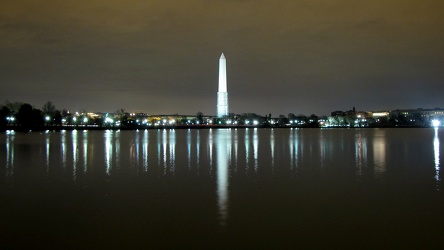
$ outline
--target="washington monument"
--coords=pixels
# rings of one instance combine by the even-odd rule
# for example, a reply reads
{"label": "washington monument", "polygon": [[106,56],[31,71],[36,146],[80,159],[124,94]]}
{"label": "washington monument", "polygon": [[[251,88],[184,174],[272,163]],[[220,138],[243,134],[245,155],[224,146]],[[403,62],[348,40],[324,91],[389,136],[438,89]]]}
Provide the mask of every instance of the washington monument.
{"label": "washington monument", "polygon": [[226,60],[223,53],[222,54],[219,60],[219,79],[217,97],[217,115],[219,118],[228,115],[228,96],[227,87],[226,66]]}

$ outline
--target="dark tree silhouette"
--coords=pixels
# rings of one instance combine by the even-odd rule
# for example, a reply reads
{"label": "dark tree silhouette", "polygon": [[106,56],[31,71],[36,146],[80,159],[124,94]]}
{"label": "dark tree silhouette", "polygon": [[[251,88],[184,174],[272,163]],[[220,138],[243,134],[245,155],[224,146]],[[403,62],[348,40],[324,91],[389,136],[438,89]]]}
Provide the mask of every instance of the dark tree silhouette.
{"label": "dark tree silhouette", "polygon": [[34,127],[43,125],[44,119],[43,121],[43,116],[41,110],[35,109],[29,104],[25,102],[20,108],[17,115],[17,119],[18,125],[25,129],[30,129]]}
{"label": "dark tree silhouette", "polygon": [[318,127],[319,125],[319,121],[318,123],[319,117],[314,114],[312,114],[309,118],[309,126],[312,127]]}
{"label": "dark tree silhouette", "polygon": [[44,117],[42,111],[38,109],[34,109],[33,107],[32,113],[32,117],[33,125],[34,127],[39,126],[43,126],[44,124]]}
{"label": "dark tree silhouette", "polygon": [[18,111],[17,115],[17,119],[18,125],[25,128],[29,128],[32,127],[33,122],[32,119],[33,113],[33,109],[31,105],[27,103],[23,104],[22,104]]}
{"label": "dark tree silhouette", "polygon": [[205,115],[201,112],[197,112],[196,117],[196,121],[200,124],[204,123],[203,122],[203,115]]}
{"label": "dark tree silhouette", "polygon": [[54,117],[53,118],[54,124],[60,126],[62,123],[62,115],[60,111],[58,110],[56,110],[53,114]]}
{"label": "dark tree silhouette", "polygon": [[52,102],[51,101],[47,101],[42,107],[42,115],[45,116],[46,125],[53,125],[55,121],[54,122],[54,118],[56,110],[56,109]]}
{"label": "dark tree silhouette", "polygon": [[43,105],[42,110],[45,115],[53,115],[56,110],[56,109],[52,102],[50,101],[48,101]]}
{"label": "dark tree silhouette", "polygon": [[114,114],[114,119],[119,120],[121,124],[121,126],[127,126],[128,124],[128,118],[126,114],[125,109],[121,108],[117,110]]}
{"label": "dark tree silhouette", "polygon": [[7,102],[6,100],[5,105],[10,111],[10,115],[16,115],[18,112],[20,108],[23,104],[22,102],[12,102],[12,103],[8,101]]}
{"label": "dark tree silhouette", "polygon": [[2,128],[6,127],[7,123],[7,118],[10,114],[10,110],[5,106],[2,106],[0,110],[0,128]]}

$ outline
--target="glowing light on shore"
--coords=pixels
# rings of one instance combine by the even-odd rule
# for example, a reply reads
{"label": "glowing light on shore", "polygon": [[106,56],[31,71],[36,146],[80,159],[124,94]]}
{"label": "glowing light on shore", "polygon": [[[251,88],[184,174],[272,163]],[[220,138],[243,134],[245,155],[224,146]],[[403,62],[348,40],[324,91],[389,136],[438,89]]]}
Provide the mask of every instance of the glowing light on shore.
{"label": "glowing light on shore", "polygon": [[432,126],[434,127],[438,127],[442,124],[441,123],[440,121],[435,119],[436,120],[432,120]]}

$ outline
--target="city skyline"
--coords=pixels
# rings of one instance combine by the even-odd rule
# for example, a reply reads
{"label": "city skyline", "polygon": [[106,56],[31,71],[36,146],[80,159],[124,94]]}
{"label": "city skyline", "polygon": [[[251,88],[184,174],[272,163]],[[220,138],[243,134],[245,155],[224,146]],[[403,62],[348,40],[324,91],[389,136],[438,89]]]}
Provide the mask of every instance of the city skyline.
{"label": "city skyline", "polygon": [[264,0],[256,1],[217,1],[205,2],[194,0],[177,3],[126,1],[93,1],[57,2],[12,1],[0,3],[0,76],[0,101],[23,101],[38,106],[49,100],[61,108],[109,112],[122,108],[131,112],[147,112],[155,114],[193,114],[200,112],[216,116],[215,104],[218,76],[216,59],[223,52],[229,56],[230,113],[254,112],[260,114],[293,113],[326,115],[335,110],[349,110],[353,106],[360,110],[393,110],[399,108],[426,108],[443,107],[444,51],[442,45],[444,21],[440,12],[444,3],[437,0],[415,1],[383,1],[361,2],[343,0],[339,1],[281,1],[277,3]]}

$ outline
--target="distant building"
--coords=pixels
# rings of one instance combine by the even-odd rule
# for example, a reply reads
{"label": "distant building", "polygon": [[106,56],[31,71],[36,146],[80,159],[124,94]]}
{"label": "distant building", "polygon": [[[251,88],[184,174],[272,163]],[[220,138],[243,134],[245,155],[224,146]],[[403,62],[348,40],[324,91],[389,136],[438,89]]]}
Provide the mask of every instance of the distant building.
{"label": "distant building", "polygon": [[331,116],[334,117],[341,116],[345,116],[346,114],[346,112],[342,111],[333,111],[332,113],[331,111]]}
{"label": "distant building", "polygon": [[444,118],[444,109],[439,108],[429,109],[425,109],[420,108],[416,109],[400,109],[394,110],[390,112],[390,118],[396,122],[400,126],[406,125],[417,126],[429,126],[432,120],[438,120],[442,121]]}
{"label": "distant building", "polygon": [[443,117],[444,115],[444,109],[439,108],[431,109],[425,109],[420,108],[416,109],[401,109],[393,110],[391,113],[392,117],[394,115],[401,115],[405,117],[418,116],[425,117],[423,118],[428,118]]}

